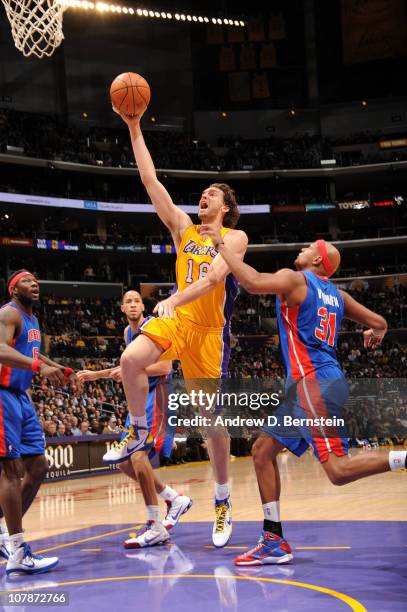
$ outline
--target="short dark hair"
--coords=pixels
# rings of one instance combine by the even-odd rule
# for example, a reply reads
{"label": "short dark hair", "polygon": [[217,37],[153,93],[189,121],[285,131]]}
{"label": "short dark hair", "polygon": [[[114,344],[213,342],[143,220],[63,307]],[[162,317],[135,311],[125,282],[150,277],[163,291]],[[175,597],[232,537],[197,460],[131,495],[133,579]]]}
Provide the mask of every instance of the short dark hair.
{"label": "short dark hair", "polygon": [[225,215],[223,221],[223,226],[229,228],[233,228],[236,226],[240,216],[240,213],[237,202],[235,192],[228,184],[222,183],[214,183],[209,186],[219,189],[223,192],[225,204],[229,207],[229,211]]}
{"label": "short dark hair", "polygon": [[143,301],[143,297],[142,297],[140,292],[134,289],[129,289],[125,291],[122,296],[121,303],[123,305],[125,297],[129,292],[133,292],[137,293],[140,297],[142,302],[144,303]]}

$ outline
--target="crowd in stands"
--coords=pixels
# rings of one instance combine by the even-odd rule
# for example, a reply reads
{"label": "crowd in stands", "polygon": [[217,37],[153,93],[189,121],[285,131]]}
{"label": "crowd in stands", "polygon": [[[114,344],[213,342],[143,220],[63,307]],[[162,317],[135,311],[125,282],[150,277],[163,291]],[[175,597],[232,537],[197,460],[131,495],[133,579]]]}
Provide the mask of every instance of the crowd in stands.
{"label": "crowd in stands", "polygon": [[[143,228],[131,221],[135,216],[124,215],[109,223],[108,233],[101,235],[97,234],[96,219],[93,227],[86,227],[84,220],[77,217],[76,222],[72,217],[53,214],[40,220],[36,219],[31,222],[21,213],[17,214],[7,210],[7,219],[2,215],[2,235],[10,237],[37,239],[59,240],[71,244],[78,245],[80,251],[96,250],[100,247],[113,250],[120,246],[138,245],[151,252],[151,244],[171,244],[171,238],[161,227],[151,222],[149,229],[142,232]],[[277,219],[272,215],[273,207],[269,218],[261,217],[259,226],[254,227],[252,219],[242,218],[239,227],[247,232],[251,244],[308,243],[311,237],[323,237],[327,240],[342,240],[380,238],[405,234],[407,223],[407,208],[399,211],[399,217],[395,225],[391,215],[372,218],[366,210],[350,217],[338,210],[335,225],[329,225],[328,216],[319,228],[311,225],[311,218],[298,215],[282,220],[281,216]],[[265,198],[262,204],[269,204],[270,200]],[[0,191],[9,189],[0,185]]]}
{"label": "crowd in stands", "polygon": [[[58,298],[45,295],[39,308],[39,315],[46,334],[50,336],[50,353],[66,357],[77,357],[88,356],[96,358],[113,358],[119,354],[123,345],[123,318],[120,308],[120,298],[103,299],[99,298]],[[388,322],[390,328],[407,327],[407,287],[397,284],[393,287],[373,287],[363,280],[357,278],[347,290],[356,299],[383,315]],[[275,302],[272,296],[254,296],[241,291],[236,299],[232,321],[232,332],[235,337],[270,334],[275,328]],[[342,331],[357,331],[361,327],[348,320],[343,320]],[[153,296],[146,300],[147,311],[151,311],[155,302],[163,297],[158,295],[158,288]]]}
{"label": "crowd in stands", "polygon": [[[320,167],[321,158],[332,157],[332,148],[336,143],[332,140],[309,135],[302,135],[289,139],[270,137],[260,140],[244,140],[239,137],[228,139],[219,139],[215,147],[203,141],[199,141],[192,135],[187,135],[181,132],[155,131],[145,130],[147,144],[158,168],[169,169],[214,170],[258,170]],[[64,125],[53,116],[27,113],[4,109],[0,111],[0,152],[7,152],[7,147],[15,147],[22,150],[25,156],[95,165],[114,167],[134,167],[134,159],[126,129],[121,126],[116,129],[111,129],[86,126],[85,122],[80,128],[74,125]],[[383,152],[378,148],[375,155],[362,153],[351,162],[359,164],[386,161],[395,161],[405,159],[407,154],[401,150]],[[363,144],[363,134],[355,142]],[[376,135],[376,143],[381,136]]]}
{"label": "crowd in stands", "polygon": [[[34,382],[32,397],[46,437],[87,436],[102,434],[117,434],[125,423],[127,406],[122,384],[110,380],[85,383],[80,391],[74,386],[56,390],[37,377]],[[350,405],[345,416],[349,434],[355,445],[362,445],[362,441],[368,439],[365,445],[391,440],[395,443],[403,443],[407,420],[407,408],[401,396],[392,401],[378,402],[372,397],[363,397],[361,401]],[[405,373],[407,365],[407,349],[401,344],[386,342],[383,347],[368,352],[363,348],[361,336],[357,335],[341,340],[338,355],[349,381],[357,379],[393,379],[401,379]],[[277,343],[256,349],[246,341],[240,339],[232,352],[230,376],[253,380],[269,379],[283,386],[284,373]],[[186,444],[179,444],[171,460],[176,464],[185,460],[207,459],[206,448],[197,431],[187,436]],[[87,357],[81,360],[75,359],[64,362],[90,369],[103,369],[117,364],[117,358],[109,360]],[[233,440],[233,454],[238,456],[249,454],[253,432],[240,432],[238,438]],[[175,377],[181,376],[179,365],[174,363]]]}
{"label": "crowd in stands", "polygon": [[[116,365],[124,346],[122,331],[124,324],[118,299],[103,300],[97,299],[44,297],[39,315],[48,340],[49,354],[54,358],[77,369],[102,369]],[[127,407],[122,385],[110,379],[85,384],[80,391],[75,386],[55,390],[36,376],[32,396],[47,438],[118,433],[126,418]],[[250,296],[242,291],[237,300],[232,328],[233,336],[231,361],[229,370],[231,378],[278,381],[283,388],[284,372],[276,334],[274,300],[268,296]],[[356,324],[348,324],[340,337],[338,356],[347,377],[350,381],[360,379],[402,379],[407,368],[407,348],[396,339],[387,340],[373,351],[364,349],[360,330]],[[367,397],[348,413],[349,434],[356,446],[388,442],[388,431],[397,431],[407,423],[407,407],[400,400],[384,406]],[[358,299],[384,315],[393,329],[405,326],[407,302],[406,289],[400,285],[390,288],[368,286],[358,279],[349,291]],[[205,442],[196,431],[175,448],[171,461],[176,463],[208,458]],[[246,455],[250,452],[252,432],[244,432],[233,440],[233,455]],[[178,362],[174,364],[174,379],[182,377]],[[365,432],[368,426],[377,432],[366,440]],[[395,444],[398,439],[396,433],[392,438]]]}

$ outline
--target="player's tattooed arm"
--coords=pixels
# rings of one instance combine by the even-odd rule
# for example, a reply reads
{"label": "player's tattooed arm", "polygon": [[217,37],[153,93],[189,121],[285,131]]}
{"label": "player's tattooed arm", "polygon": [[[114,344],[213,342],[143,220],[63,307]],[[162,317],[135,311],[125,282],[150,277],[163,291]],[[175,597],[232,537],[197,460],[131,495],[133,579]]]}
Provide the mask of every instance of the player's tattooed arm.
{"label": "player's tattooed arm", "polygon": [[159,217],[171,233],[174,243],[177,249],[180,243],[182,236],[185,231],[192,223],[191,218],[181,209],[175,205],[169,193],[162,183],[158,180],[155,167],[152,158],[144,140],[140,125],[141,116],[128,117],[119,113],[128,126],[130,134],[134,155],[142,182],[145,187],[153,205]]}
{"label": "player's tattooed arm", "polygon": [[[10,345],[15,337],[20,333],[21,327],[21,317],[17,310],[13,308],[5,308],[0,313],[0,364],[13,368],[25,370],[32,370],[35,363],[35,360],[22,354]],[[64,376],[62,372],[59,368],[42,363],[39,368],[38,373],[42,376],[47,377],[52,384],[59,385],[64,383]]]}
{"label": "player's tattooed arm", "polygon": [[[232,270],[218,253],[209,267],[207,275],[194,282],[189,286],[157,304],[154,311],[161,318],[173,318],[175,310],[178,307],[190,303],[213,290],[216,285],[223,281],[227,274]],[[234,252],[237,259],[241,262],[246,251],[248,241],[247,236],[243,231],[235,230],[225,235],[224,240]]]}
{"label": "player's tattooed arm", "polygon": [[355,300],[351,295],[341,289],[340,292],[344,302],[344,313],[345,317],[353,321],[361,324],[369,328],[363,332],[364,338],[364,344],[365,348],[374,348],[380,344],[384,337],[387,331],[387,322],[383,317],[367,308]]}

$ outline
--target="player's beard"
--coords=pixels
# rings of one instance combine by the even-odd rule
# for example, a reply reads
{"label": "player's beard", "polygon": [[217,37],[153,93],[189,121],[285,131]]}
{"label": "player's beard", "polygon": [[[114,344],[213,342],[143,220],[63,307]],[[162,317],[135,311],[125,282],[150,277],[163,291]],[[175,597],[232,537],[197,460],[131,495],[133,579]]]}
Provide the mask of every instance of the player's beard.
{"label": "player's beard", "polygon": [[140,325],[143,319],[143,314],[141,313],[138,317],[132,316],[127,316],[128,321],[134,324]]}
{"label": "player's beard", "polygon": [[35,305],[39,303],[39,297],[35,300],[26,296],[23,296],[19,295],[17,299],[25,308],[31,308]]}

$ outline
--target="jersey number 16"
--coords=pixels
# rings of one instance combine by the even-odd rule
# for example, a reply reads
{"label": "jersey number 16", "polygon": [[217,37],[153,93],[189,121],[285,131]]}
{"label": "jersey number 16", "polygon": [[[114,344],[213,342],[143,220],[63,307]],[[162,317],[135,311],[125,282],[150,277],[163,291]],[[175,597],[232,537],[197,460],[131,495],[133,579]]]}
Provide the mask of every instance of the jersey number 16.
{"label": "jersey number 16", "polygon": [[[191,283],[202,278],[206,276],[209,268],[210,264],[206,262],[201,262],[198,267],[198,264],[194,265],[194,259],[188,259],[187,264],[188,268],[187,275],[185,279],[185,283]],[[196,268],[198,268],[198,272],[196,280],[195,277],[196,273]]]}

